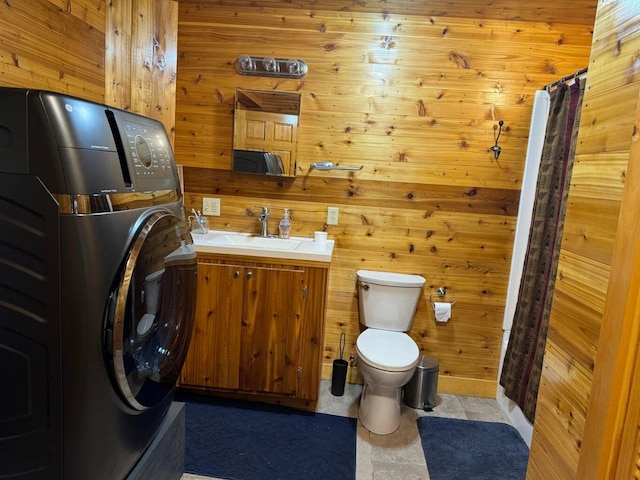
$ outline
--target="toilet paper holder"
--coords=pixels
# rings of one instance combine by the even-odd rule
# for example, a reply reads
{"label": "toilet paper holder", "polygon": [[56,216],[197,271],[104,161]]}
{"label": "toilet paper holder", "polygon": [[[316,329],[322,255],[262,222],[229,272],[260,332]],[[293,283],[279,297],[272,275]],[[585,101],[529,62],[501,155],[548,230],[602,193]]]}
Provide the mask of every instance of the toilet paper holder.
{"label": "toilet paper holder", "polygon": [[[436,292],[431,293],[429,300],[431,304],[435,311],[435,304],[432,298],[435,295],[441,297],[446,295],[446,288],[444,287],[439,287]],[[457,302],[455,301],[451,303],[452,308]]]}

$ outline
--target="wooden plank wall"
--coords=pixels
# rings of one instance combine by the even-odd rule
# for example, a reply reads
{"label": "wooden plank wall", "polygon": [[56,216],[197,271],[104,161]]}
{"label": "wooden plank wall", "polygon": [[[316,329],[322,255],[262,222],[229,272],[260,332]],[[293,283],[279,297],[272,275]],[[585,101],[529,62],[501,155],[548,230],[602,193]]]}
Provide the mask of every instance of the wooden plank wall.
{"label": "wooden plank wall", "polygon": [[7,86],[45,89],[70,94],[98,102],[104,102],[105,82],[104,54],[106,10],[104,1],[80,0],[69,1],[63,0],[40,1],[0,2],[0,85]]}
{"label": "wooden plank wall", "polygon": [[[596,456],[581,459],[583,440],[596,445],[605,425],[591,425],[590,438],[585,437],[585,420],[592,392],[602,387],[592,384],[594,366],[598,360],[596,354],[607,294],[613,296],[612,301],[623,301],[618,292],[607,292],[612,255],[632,136],[637,134],[637,127],[634,123],[637,100],[640,89],[640,64],[638,58],[640,47],[640,3],[626,1],[601,1],[598,10],[579,135],[563,241],[538,401],[528,474],[529,479],[572,478],[605,478],[594,476]],[[578,463],[584,463],[584,475],[577,475]]]}
{"label": "wooden plank wall", "polygon": [[[456,17],[445,13],[450,2],[415,2],[403,12],[401,2],[385,3],[384,10],[333,0],[309,8],[304,2],[270,1],[255,7],[254,2],[180,1],[179,13],[176,157],[185,167],[186,208],[202,209],[202,196],[220,197],[222,216],[209,218],[211,229],[258,231],[256,204],[272,207],[272,233],[285,207],[292,209],[293,235],[311,236],[314,230],[326,230],[337,244],[330,273],[323,378],[329,378],[342,331],[347,337],[346,357],[355,354],[355,339],[360,333],[354,275],[361,268],[423,275],[428,280],[411,333],[422,353],[440,360],[440,392],[495,396],[502,329],[502,317],[534,90],[588,65],[593,20],[584,23]],[[291,180],[264,178],[230,173],[234,94],[236,87],[300,92],[302,96],[297,179]],[[237,76],[232,64],[241,53],[303,58],[309,65],[309,74],[300,81]],[[446,301],[456,301],[451,322],[436,325],[428,296],[442,285],[448,289]],[[327,160],[345,166],[365,166],[361,172],[309,172],[310,163]],[[494,127],[504,119],[500,158],[496,161],[488,148],[494,144]],[[327,206],[340,207],[339,226],[325,226]]]}
{"label": "wooden plank wall", "polygon": [[108,2],[105,58],[109,68],[106,77],[106,103],[113,106],[157,119],[163,123],[173,144],[174,138],[176,77],[177,73],[177,38],[178,2],[171,0],[136,0],[132,2]]}
{"label": "wooden plank wall", "polygon": [[640,300],[640,211],[637,207],[640,197],[640,115],[640,94],[636,109],[629,159],[625,173],[625,183],[612,256],[607,297],[605,303],[591,391],[584,431],[577,477],[583,480],[606,478],[640,478],[640,438],[637,434],[640,422],[640,331],[640,322],[638,304]]}
{"label": "wooden plank wall", "polygon": [[133,2],[106,2],[102,0],[34,0],[29,2],[0,2],[0,85],[51,90],[122,108],[153,117],[163,122],[171,136],[174,128],[175,112],[175,89],[178,3],[172,0],[137,0]]}

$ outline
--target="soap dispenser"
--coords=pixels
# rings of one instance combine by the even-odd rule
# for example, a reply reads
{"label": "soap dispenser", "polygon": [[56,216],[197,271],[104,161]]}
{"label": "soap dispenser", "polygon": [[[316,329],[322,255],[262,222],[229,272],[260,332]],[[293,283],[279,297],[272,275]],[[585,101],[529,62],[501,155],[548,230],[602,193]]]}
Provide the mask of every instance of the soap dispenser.
{"label": "soap dispenser", "polygon": [[279,226],[279,237],[283,239],[288,239],[290,235],[291,224],[289,212],[289,208],[285,208],[283,217],[280,221]]}

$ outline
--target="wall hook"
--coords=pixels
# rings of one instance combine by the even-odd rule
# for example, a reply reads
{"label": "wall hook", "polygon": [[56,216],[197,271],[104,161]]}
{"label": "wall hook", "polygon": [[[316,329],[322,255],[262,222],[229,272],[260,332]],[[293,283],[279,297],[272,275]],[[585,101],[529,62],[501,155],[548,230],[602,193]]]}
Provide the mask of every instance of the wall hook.
{"label": "wall hook", "polygon": [[[489,148],[490,150],[494,152],[494,157],[497,161],[501,153],[501,148],[498,144],[499,139],[501,134],[504,123],[501,119],[498,124],[499,125],[494,125],[494,134],[495,144]],[[496,129],[498,131],[497,136],[495,133]]]}

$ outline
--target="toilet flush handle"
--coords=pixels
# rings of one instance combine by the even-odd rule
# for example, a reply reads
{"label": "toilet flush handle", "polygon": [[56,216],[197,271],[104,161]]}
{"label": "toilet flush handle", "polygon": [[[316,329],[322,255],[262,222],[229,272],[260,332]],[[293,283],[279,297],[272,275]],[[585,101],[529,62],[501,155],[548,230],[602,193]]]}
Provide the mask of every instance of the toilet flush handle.
{"label": "toilet flush handle", "polygon": [[369,290],[370,286],[369,285],[365,283],[362,283],[360,284],[362,289],[366,291]]}

